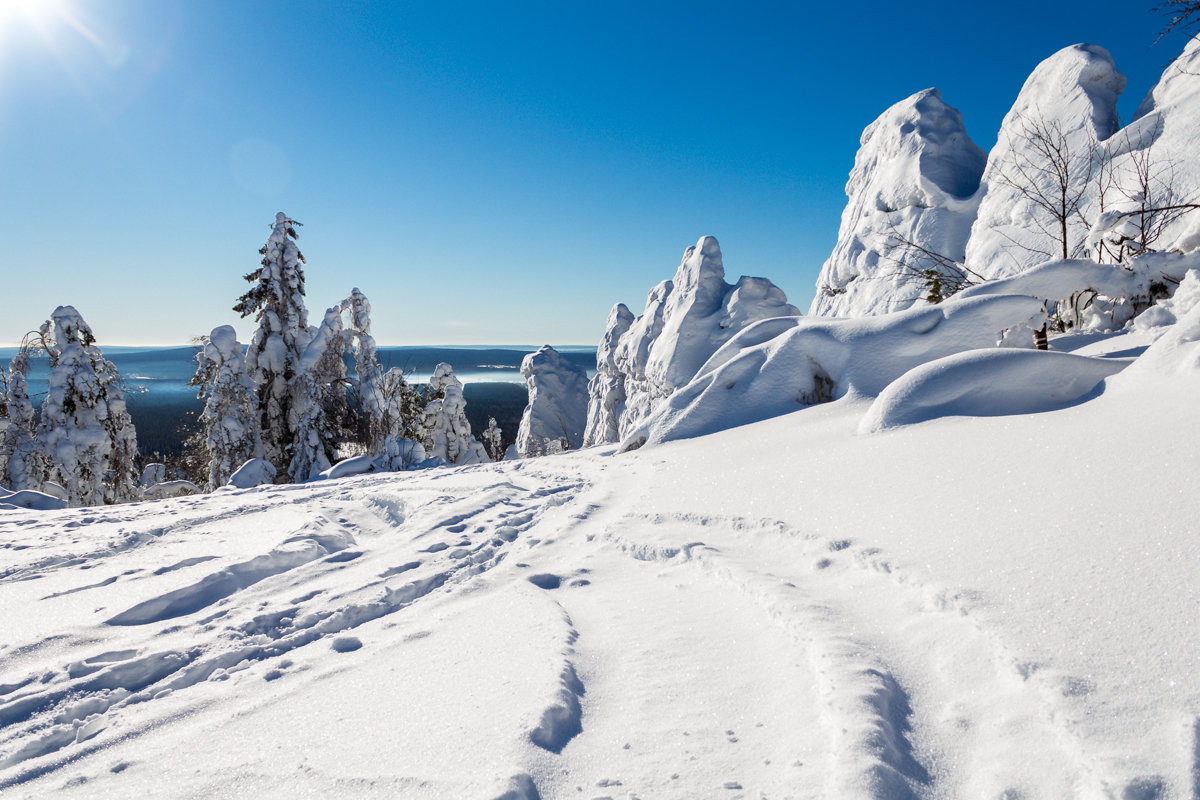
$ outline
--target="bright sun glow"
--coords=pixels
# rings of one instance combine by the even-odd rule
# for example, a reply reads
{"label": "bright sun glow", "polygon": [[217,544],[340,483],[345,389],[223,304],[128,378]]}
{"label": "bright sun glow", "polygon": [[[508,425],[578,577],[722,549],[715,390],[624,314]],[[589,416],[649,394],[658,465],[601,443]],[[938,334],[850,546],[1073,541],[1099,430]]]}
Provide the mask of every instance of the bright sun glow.
{"label": "bright sun glow", "polygon": [[64,18],[67,14],[66,3],[62,0],[0,0],[0,29],[9,30],[14,24],[23,22],[42,32],[47,31],[55,22]]}

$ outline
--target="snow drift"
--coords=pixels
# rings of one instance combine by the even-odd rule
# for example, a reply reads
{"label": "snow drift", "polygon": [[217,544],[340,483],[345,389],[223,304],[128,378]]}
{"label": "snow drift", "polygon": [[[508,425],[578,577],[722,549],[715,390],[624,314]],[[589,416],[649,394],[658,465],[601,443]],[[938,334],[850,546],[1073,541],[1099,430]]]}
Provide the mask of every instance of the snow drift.
{"label": "snow drift", "polygon": [[861,316],[905,309],[920,296],[920,281],[914,281],[914,273],[938,265],[918,250],[930,250],[961,263],[976,209],[975,199],[987,156],[967,135],[960,112],[942,102],[940,91],[931,87],[892,106],[864,130],[846,189],[849,201],[843,213],[837,244],[817,279],[817,292],[809,314],[827,316]]}
{"label": "snow drift", "polygon": [[785,318],[765,320],[741,332],[711,357],[690,384],[673,394],[658,412],[624,437],[621,450],[678,439],[693,437],[773,417],[851,394],[870,397],[878,395],[887,385],[913,367],[954,353],[995,345],[1002,330],[1044,318],[1044,303],[1033,297],[1015,295],[950,300],[941,304],[862,319]]}

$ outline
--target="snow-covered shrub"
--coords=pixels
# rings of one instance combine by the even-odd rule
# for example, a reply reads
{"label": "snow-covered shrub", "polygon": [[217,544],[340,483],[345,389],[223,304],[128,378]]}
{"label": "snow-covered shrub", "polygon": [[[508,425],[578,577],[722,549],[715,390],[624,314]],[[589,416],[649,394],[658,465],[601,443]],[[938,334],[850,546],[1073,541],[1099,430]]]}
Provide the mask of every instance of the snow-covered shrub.
{"label": "snow-covered shrub", "polygon": [[[562,358],[560,354],[549,345],[544,345],[539,350],[524,357],[520,371],[527,380],[528,403],[523,413],[516,441],[519,452],[525,457],[532,456],[539,443],[553,441],[557,453],[564,449],[577,449],[582,446],[588,411],[588,385],[585,371]],[[549,449],[543,446],[542,451],[548,454]]]}
{"label": "snow-covered shrub", "polygon": [[207,478],[209,490],[225,485],[237,467],[250,459],[263,457],[263,450],[256,418],[255,386],[247,373],[241,344],[237,341],[235,330],[230,326],[216,327],[204,340],[197,355],[198,369],[190,383],[200,386],[199,397],[206,400],[200,418],[203,428],[202,448],[208,464]]}
{"label": "snow-covered shrub", "polygon": [[462,383],[458,380],[449,364],[442,362],[435,367],[429,383],[430,399],[424,409],[422,416],[420,439],[427,458],[442,458],[446,463],[456,465],[486,463],[491,460],[482,444],[472,437],[470,425],[465,414],[465,401],[462,390]]}
{"label": "snow-covered shrub", "polygon": [[117,370],[94,345],[95,336],[73,306],[61,306],[54,311],[51,319],[42,328],[52,366],[47,397],[42,407],[38,435],[44,445],[50,464],[50,478],[65,487],[71,507],[130,501],[136,498],[136,432],[126,409],[122,384]]}
{"label": "snow-covered shrub", "polygon": [[292,457],[292,409],[295,393],[294,380],[300,372],[300,360],[311,338],[304,301],[303,256],[295,243],[297,223],[279,211],[267,242],[260,251],[263,257],[260,268],[244,277],[253,284],[233,308],[244,317],[254,314],[259,325],[252,337],[245,356],[247,370],[257,387],[257,418],[265,457],[281,472],[285,472]]}

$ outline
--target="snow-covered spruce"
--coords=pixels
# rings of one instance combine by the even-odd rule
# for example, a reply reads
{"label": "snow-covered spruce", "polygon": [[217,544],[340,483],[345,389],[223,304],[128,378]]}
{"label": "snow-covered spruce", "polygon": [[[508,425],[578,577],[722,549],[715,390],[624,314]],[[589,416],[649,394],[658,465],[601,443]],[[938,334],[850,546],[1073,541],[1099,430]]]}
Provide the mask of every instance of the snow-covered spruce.
{"label": "snow-covered spruce", "polygon": [[197,355],[198,367],[191,384],[200,386],[199,396],[206,401],[200,417],[203,428],[203,446],[208,465],[208,488],[212,490],[226,484],[236,469],[250,459],[263,457],[263,450],[255,412],[255,385],[247,373],[242,345],[238,342],[234,328],[228,325],[215,328],[204,339]]}
{"label": "snow-covered spruce", "polygon": [[244,317],[254,314],[259,325],[252,337],[246,352],[247,370],[258,388],[256,413],[266,459],[272,463],[280,474],[286,473],[292,456],[293,435],[291,425],[294,391],[293,380],[298,374],[301,357],[311,338],[304,301],[303,256],[295,243],[297,223],[282,212],[277,212],[270,236],[260,252],[263,256],[260,268],[244,277],[253,284],[233,308]]}
{"label": "snow-covered spruce", "polygon": [[527,379],[528,403],[523,413],[516,441],[518,451],[522,457],[549,453],[556,446],[555,452],[579,449],[583,443],[588,411],[588,383],[584,370],[565,360],[551,345],[544,345],[539,350],[523,357],[520,373]]}
{"label": "snow-covered spruce", "polygon": [[[986,279],[1011,276],[1047,260],[1081,255],[1095,209],[1088,196],[1099,177],[1099,144],[1119,130],[1116,102],[1127,81],[1117,70],[1108,51],[1096,45],[1078,44],[1063,49],[1041,63],[1029,77],[1002,123],[997,143],[989,155],[981,186],[978,211],[966,248],[966,266]],[[1046,208],[1063,201],[1067,212],[1058,220]],[[1063,177],[1063,187],[1058,186],[1058,174]]]}
{"label": "snow-covered spruce", "polygon": [[615,361],[617,343],[630,328],[634,320],[632,312],[622,303],[617,303],[611,311],[606,323],[605,332],[597,349],[597,372],[588,385],[588,415],[583,444],[586,447],[619,440],[619,423],[625,407],[626,397],[623,375]]}
{"label": "snow-covered spruce", "polygon": [[765,320],[742,331],[709,359],[692,382],[673,394],[659,410],[624,437],[622,450],[705,434],[774,417],[844,396],[873,397],[908,370],[930,361],[967,350],[994,346],[1001,331],[1026,323],[1039,328],[1045,316],[1043,300],[1028,296],[1010,294],[972,298],[952,298],[946,302],[862,319],[784,318]]}
{"label": "snow-covered spruce", "polygon": [[[612,351],[610,380],[594,382],[590,390],[588,417],[598,421],[588,432],[588,442],[598,444],[614,441],[612,418],[616,417],[616,434],[619,439],[655,411],[671,393],[688,382],[708,357],[739,331],[764,318],[799,315],[800,311],[788,303],[784,292],[767,279],[743,276],[733,285],[726,283],[720,244],[715,237],[705,236],[686,250],[673,280],[663,281],[650,290],[644,311],[615,342],[604,345]],[[606,336],[624,326],[623,315],[618,312]],[[624,408],[620,410],[618,386],[624,386]]]}
{"label": "snow-covered spruce", "polygon": [[810,314],[826,316],[860,316],[902,310],[927,293],[925,270],[954,282],[960,277],[947,262],[962,262],[977,203],[976,195],[987,157],[966,133],[960,112],[944,103],[938,90],[932,88],[917,93],[892,106],[864,130],[845,191],[849,201],[843,213],[836,247],[822,268]]}
{"label": "snow-covered spruce", "polygon": [[482,444],[473,438],[470,426],[465,414],[465,401],[462,390],[462,384],[455,375],[452,366],[442,361],[435,368],[429,382],[430,399],[424,409],[422,415],[420,442],[427,458],[439,458],[449,464],[458,465],[487,463],[491,460]]}
{"label": "snow-covered spruce", "polygon": [[502,445],[503,437],[503,433],[494,417],[489,417],[487,426],[481,436],[482,441],[490,457],[495,461],[499,461],[503,459],[504,455],[504,450]]}
{"label": "snow-covered spruce", "polygon": [[36,416],[30,396],[26,374],[29,366],[29,348],[23,347],[9,364],[5,398],[6,416],[0,423],[0,483],[15,491],[26,490],[40,490],[47,474],[48,466],[44,450],[36,435]]}
{"label": "snow-covered spruce", "polygon": [[136,432],[126,409],[121,379],[114,365],[103,357],[90,328],[73,306],[59,306],[41,328],[52,366],[47,395],[42,407],[38,434],[49,460],[50,478],[65,488],[70,506],[86,506],[130,501],[136,498]]}
{"label": "snow-covered spruce", "polygon": [[293,482],[302,482],[312,479],[328,468],[336,458],[336,440],[349,415],[346,391],[346,372],[345,359],[347,334],[341,314],[352,305],[348,297],[340,303],[327,309],[320,325],[305,349],[300,361],[298,372],[292,382],[292,405],[289,418],[289,425],[293,439],[292,456],[287,470]]}

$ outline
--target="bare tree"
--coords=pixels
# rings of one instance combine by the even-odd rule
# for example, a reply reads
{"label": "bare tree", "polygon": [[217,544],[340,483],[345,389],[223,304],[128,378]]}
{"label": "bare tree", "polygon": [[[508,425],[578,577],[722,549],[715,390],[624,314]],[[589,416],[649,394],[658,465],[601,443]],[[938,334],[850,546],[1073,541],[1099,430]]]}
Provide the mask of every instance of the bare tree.
{"label": "bare tree", "polygon": [[883,241],[882,257],[893,265],[895,270],[892,274],[904,281],[920,288],[920,296],[907,298],[911,301],[921,298],[931,303],[938,303],[964,289],[985,281],[983,277],[960,262],[917,242],[902,233],[892,224]]}
{"label": "bare tree", "polygon": [[1082,143],[1073,140],[1056,120],[1048,119],[1040,114],[1020,117],[1018,121],[1019,140],[1008,140],[1010,159],[1002,164],[993,180],[1010,188],[1031,204],[1034,210],[1030,222],[1054,244],[1052,250],[1043,250],[1029,244],[1010,238],[1014,245],[1050,258],[1059,257],[1065,259],[1080,254],[1084,246],[1084,238],[1071,232],[1072,222],[1081,223],[1085,231],[1090,227],[1082,212],[1083,202],[1097,172],[1097,143],[1093,137]]}
{"label": "bare tree", "polygon": [[1169,21],[1165,28],[1161,31],[1155,42],[1156,43],[1178,27],[1187,28],[1195,26],[1200,20],[1200,0],[1166,0],[1152,10],[1167,16]]}

